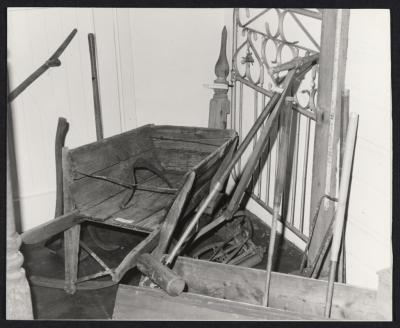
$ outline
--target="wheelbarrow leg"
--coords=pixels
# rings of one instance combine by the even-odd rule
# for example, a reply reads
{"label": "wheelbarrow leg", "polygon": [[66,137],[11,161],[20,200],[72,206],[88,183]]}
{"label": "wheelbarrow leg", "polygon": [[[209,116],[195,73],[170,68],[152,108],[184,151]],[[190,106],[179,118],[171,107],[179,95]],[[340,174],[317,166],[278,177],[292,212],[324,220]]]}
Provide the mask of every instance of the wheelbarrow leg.
{"label": "wheelbarrow leg", "polygon": [[78,271],[78,267],[79,257],[78,259],[79,251],[79,245],[80,233],[81,225],[77,224],[64,232],[64,240],[65,262],[65,291],[69,294],[74,294],[76,290],[76,284]]}

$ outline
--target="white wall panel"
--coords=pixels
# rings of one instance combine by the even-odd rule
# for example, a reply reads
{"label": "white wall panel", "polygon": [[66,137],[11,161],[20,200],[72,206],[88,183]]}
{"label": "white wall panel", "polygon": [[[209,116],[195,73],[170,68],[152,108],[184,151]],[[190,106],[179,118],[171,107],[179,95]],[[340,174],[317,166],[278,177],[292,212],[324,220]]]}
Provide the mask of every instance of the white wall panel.
{"label": "white wall panel", "polygon": [[389,10],[351,10],[349,33],[348,56],[346,78],[346,86],[350,91],[350,111],[357,112],[360,116],[348,213],[348,225],[346,238],[348,281],[353,284],[376,288],[378,280],[376,272],[390,266],[392,262],[391,242],[392,206],[391,178],[392,174],[391,162],[392,150],[391,136],[392,126],[391,114],[390,31],[390,15]]}
{"label": "white wall panel", "polygon": [[133,43],[136,102],[136,108],[138,125],[150,123],[183,125],[208,126],[208,105],[213,91],[203,87],[203,83],[210,83],[215,79],[214,67],[219,55],[221,31],[224,23],[223,9],[131,9],[130,14]]}

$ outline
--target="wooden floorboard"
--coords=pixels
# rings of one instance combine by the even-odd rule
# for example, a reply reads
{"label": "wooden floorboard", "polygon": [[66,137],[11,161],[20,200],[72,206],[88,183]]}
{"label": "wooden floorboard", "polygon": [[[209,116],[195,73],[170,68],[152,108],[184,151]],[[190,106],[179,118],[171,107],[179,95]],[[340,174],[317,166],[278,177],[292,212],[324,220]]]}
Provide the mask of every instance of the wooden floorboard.
{"label": "wooden floorboard", "polygon": [[184,293],[176,297],[170,296],[160,289],[155,289],[123,285],[119,285],[117,293],[113,316],[114,320],[185,320],[208,321],[217,321],[222,320],[227,321],[244,320],[248,321],[255,320],[323,320],[323,318],[314,316],[299,314],[291,312],[254,305],[209,297],[207,296],[189,293]]}

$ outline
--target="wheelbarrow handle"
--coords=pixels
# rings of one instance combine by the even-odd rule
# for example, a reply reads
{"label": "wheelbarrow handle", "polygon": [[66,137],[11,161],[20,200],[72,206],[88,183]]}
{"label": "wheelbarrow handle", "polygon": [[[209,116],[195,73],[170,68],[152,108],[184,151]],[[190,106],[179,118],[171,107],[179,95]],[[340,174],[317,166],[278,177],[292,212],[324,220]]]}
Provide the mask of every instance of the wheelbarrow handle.
{"label": "wheelbarrow handle", "polygon": [[26,244],[34,244],[48,240],[51,237],[70,228],[75,225],[81,223],[86,217],[78,211],[72,211],[60,216],[59,216],[31,229],[26,231],[21,234],[22,241]]}

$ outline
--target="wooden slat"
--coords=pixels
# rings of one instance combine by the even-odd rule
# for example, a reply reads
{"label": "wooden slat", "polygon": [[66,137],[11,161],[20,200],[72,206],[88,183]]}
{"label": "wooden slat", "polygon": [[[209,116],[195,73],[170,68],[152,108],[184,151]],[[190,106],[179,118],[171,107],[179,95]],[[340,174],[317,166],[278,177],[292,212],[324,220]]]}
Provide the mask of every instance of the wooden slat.
{"label": "wooden slat", "polygon": [[76,290],[76,284],[78,272],[79,252],[79,245],[80,233],[81,225],[77,224],[64,232],[64,249],[65,271],[65,288],[66,292],[70,294],[74,294]]}
{"label": "wooden slat", "polygon": [[217,149],[225,140],[224,139],[218,140],[214,142],[216,144],[208,144],[194,141],[178,140],[153,139],[154,146],[157,148],[170,150],[169,149],[184,151],[191,151],[195,150],[204,153],[210,153]]}
{"label": "wooden slat", "polygon": [[116,164],[133,156],[141,153],[152,148],[152,142],[148,136],[149,130],[149,126],[142,126],[142,127],[95,142],[70,150],[72,160],[74,164],[73,168],[74,170],[83,171],[88,173],[92,173],[105,168]]}
{"label": "wooden slat", "polygon": [[161,260],[162,255],[166,252],[176,226],[179,219],[180,218],[186,202],[192,188],[196,174],[192,171],[187,176],[184,184],[182,188],[179,192],[168,212],[164,221],[161,227],[160,239],[158,246],[154,255],[158,260]]}
{"label": "wooden slat", "polygon": [[71,227],[84,221],[84,219],[81,214],[77,211],[66,213],[66,214],[53,219],[47,221],[42,224],[24,232],[21,236],[24,243],[27,244],[33,244],[45,241],[49,238],[54,236],[59,233],[64,231]]}
{"label": "wooden slat", "polygon": [[123,285],[119,285],[113,315],[113,319],[118,320],[181,320],[216,321],[225,320],[229,321],[238,320],[322,320],[318,317],[269,308],[243,303],[229,301],[191,293],[184,293],[175,297],[171,297],[163,291],[155,289]]}
{"label": "wooden slat", "polygon": [[208,128],[194,127],[178,126],[161,125],[152,127],[151,135],[156,138],[161,137],[165,137],[183,139],[207,140],[208,139],[228,139],[234,136],[235,132],[232,130],[218,129]]}
{"label": "wooden slat", "polygon": [[176,136],[167,137],[161,136],[152,136],[152,140],[155,145],[160,145],[159,148],[162,148],[161,144],[162,145],[167,145],[167,142],[184,142],[188,144],[192,144],[194,148],[198,145],[203,145],[211,147],[213,146],[217,147],[224,143],[225,141],[229,140],[229,138],[225,138],[205,139],[195,139],[197,138],[192,139],[191,137],[186,137],[184,140],[182,137]]}
{"label": "wooden slat", "polygon": [[156,149],[157,155],[164,169],[168,171],[185,172],[185,173],[196,165],[210,153],[201,153],[194,150],[192,151],[185,151],[161,149]]}
{"label": "wooden slat", "polygon": [[[323,13],[321,39],[321,50],[319,64],[318,93],[318,104],[316,114],[315,139],[314,143],[310,214],[314,215],[321,198],[325,193],[335,197],[336,191],[337,154],[340,129],[341,95],[344,86],[349,20],[349,9],[324,9]],[[309,251],[309,263],[314,262],[319,246],[333,216],[335,205],[328,201],[324,201],[315,228]]]}
{"label": "wooden slat", "polygon": [[91,218],[97,221],[103,221],[110,217],[114,214],[120,211],[120,206],[125,198],[131,191],[126,189],[112,196],[96,205],[89,208],[83,209],[81,211],[82,214]]}
{"label": "wooden slat", "polygon": [[[261,304],[265,285],[265,271],[261,270],[211,262],[182,257],[178,257],[173,270],[185,279],[189,288],[189,292],[253,304]],[[269,307],[287,310],[300,313],[321,316],[323,315],[327,285],[326,281],[313,279],[287,274],[272,272],[271,279]],[[376,291],[343,284],[335,283],[331,318],[335,319],[356,320],[376,320]]]}
{"label": "wooden slat", "polygon": [[[78,208],[83,209],[93,206],[95,204],[103,201],[109,197],[127,189],[125,187],[102,180],[89,177],[85,177],[77,173],[73,173],[75,177],[82,177],[77,180],[74,180],[69,186],[74,201]],[[108,177],[131,183],[132,165],[138,158],[145,157],[152,154],[148,151],[132,157],[111,166],[100,170],[95,173],[96,175]],[[141,175],[138,174],[138,183],[139,183],[148,176],[153,175],[149,172],[141,172]],[[83,168],[79,172],[90,174],[88,171]]]}

